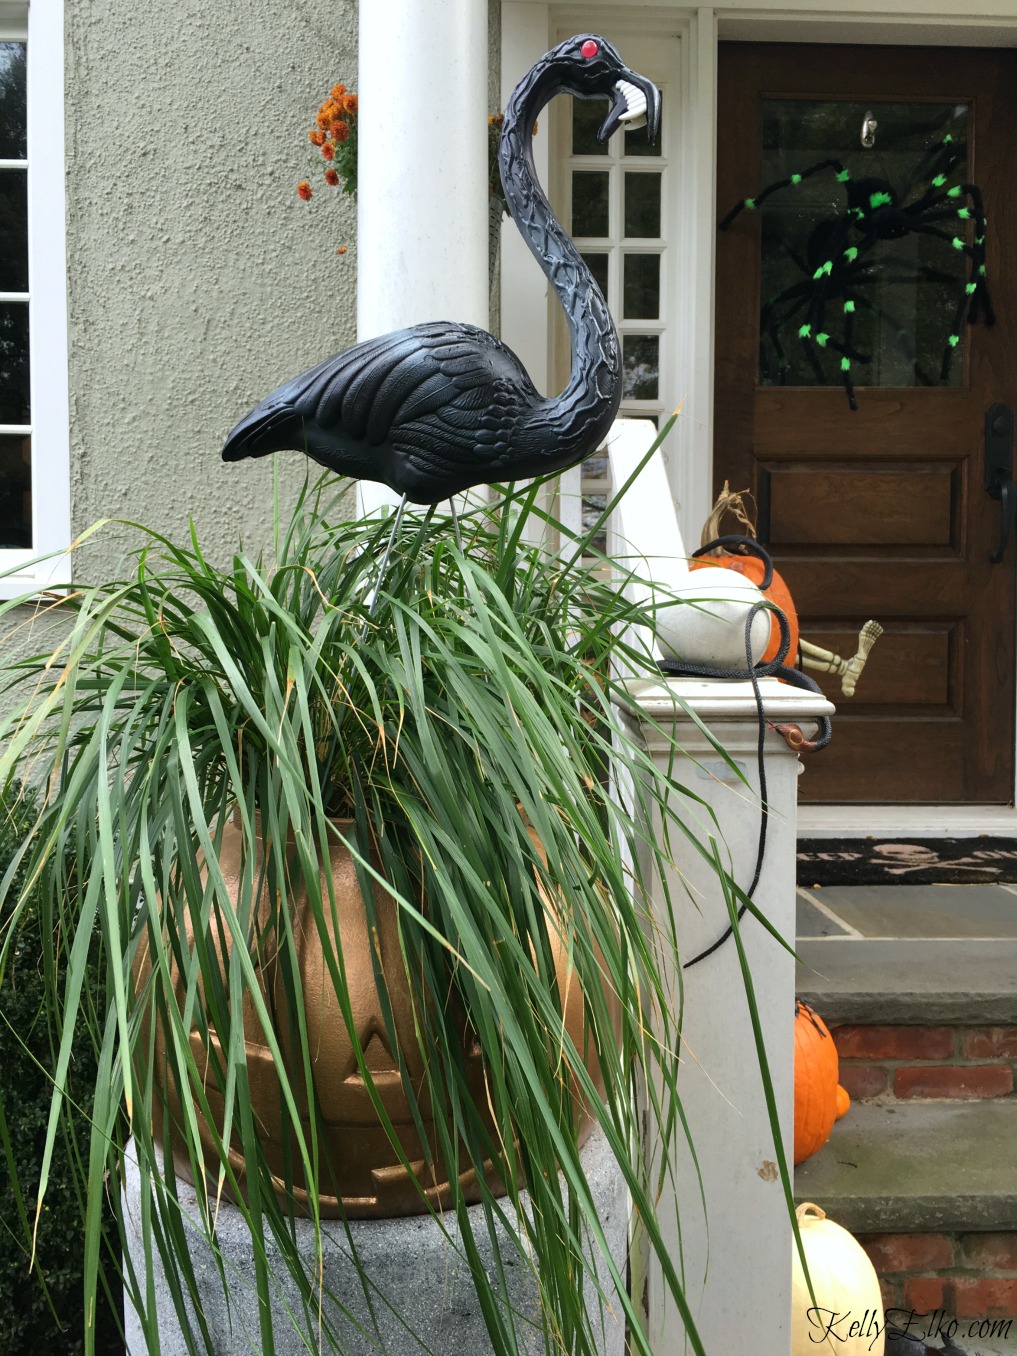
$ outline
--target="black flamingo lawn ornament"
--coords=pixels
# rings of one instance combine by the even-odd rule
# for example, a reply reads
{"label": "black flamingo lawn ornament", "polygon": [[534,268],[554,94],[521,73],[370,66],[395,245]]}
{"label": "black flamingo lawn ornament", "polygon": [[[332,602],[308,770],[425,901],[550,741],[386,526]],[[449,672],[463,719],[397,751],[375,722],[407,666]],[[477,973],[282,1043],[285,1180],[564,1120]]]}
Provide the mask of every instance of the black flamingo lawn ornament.
{"label": "black flamingo lawn ornament", "polygon": [[223,448],[223,460],[234,461],[287,449],[302,451],[335,473],[383,482],[402,496],[392,535],[407,500],[429,506],[476,485],[558,473],[577,463],[600,446],[616,415],[621,395],[621,364],[617,331],[594,277],[552,211],[535,175],[531,132],[539,112],[560,91],[584,98],[609,97],[612,105],[598,135],[605,142],[618,127],[647,125],[650,142],[657,138],[661,95],[651,81],[627,69],[612,44],[595,35],[578,35],[558,45],[539,60],[517,86],[506,108],[499,148],[500,171],[509,212],[562,303],[571,334],[573,367],[565,390],[551,399],[540,396],[516,354],[491,334],[472,325],[447,321],[423,323],[357,344],[279,387],[234,427]]}

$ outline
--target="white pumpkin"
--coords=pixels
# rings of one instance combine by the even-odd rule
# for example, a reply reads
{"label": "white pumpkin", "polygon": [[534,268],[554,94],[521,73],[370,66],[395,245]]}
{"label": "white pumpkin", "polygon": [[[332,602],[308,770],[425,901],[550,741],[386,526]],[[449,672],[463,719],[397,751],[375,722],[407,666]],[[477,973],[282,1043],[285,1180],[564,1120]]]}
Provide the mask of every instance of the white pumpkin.
{"label": "white pumpkin", "polygon": [[863,1248],[849,1232],[826,1217],[822,1209],[811,1203],[802,1203],[796,1213],[816,1302],[815,1307],[806,1283],[797,1246],[793,1244],[791,1356],[873,1356],[883,1356],[885,1318],[879,1282],[874,1268]]}
{"label": "white pumpkin", "polygon": [[[743,575],[717,566],[690,572],[673,591],[688,602],[673,603],[659,610],[656,622],[657,642],[665,659],[677,659],[687,664],[701,664],[711,668],[745,669],[745,625],[752,605],[766,601],[757,586]],[[752,621],[752,663],[758,662],[770,639],[770,613],[758,612]]]}

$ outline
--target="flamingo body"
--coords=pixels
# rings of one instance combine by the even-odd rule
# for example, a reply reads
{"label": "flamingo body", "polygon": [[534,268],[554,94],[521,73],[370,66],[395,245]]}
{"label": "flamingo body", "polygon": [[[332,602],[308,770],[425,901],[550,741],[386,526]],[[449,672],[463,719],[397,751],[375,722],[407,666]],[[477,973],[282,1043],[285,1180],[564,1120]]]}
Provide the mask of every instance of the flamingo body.
{"label": "flamingo body", "polygon": [[296,447],[336,473],[380,480],[418,504],[433,504],[476,483],[539,474],[546,469],[539,450],[526,457],[525,416],[545,404],[516,356],[506,345],[478,327],[456,322],[428,322],[360,343],[284,384],[233,429],[222,454],[228,462]]}

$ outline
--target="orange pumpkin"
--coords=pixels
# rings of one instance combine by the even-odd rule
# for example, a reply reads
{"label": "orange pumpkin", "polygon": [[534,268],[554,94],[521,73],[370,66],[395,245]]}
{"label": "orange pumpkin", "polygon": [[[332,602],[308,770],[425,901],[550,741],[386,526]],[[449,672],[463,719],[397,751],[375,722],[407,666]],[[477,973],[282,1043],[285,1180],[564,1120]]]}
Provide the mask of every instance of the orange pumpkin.
{"label": "orange pumpkin", "polygon": [[851,1099],[846,1089],[842,1086],[838,1084],[836,1091],[836,1119],[840,1119],[850,1109],[851,1103]]}
{"label": "orange pumpkin", "polygon": [[808,1004],[795,999],[794,1092],[794,1163],[798,1164],[817,1152],[828,1139],[837,1116],[839,1073],[839,1060],[833,1039],[823,1021]]}
{"label": "orange pumpkin", "polygon": [[[725,553],[700,557],[691,561],[689,566],[693,570],[706,567],[720,567],[730,569],[743,575],[756,585],[761,586],[766,570],[764,560],[751,555]],[[798,653],[799,633],[797,614],[788,587],[780,574],[774,569],[771,582],[763,592],[767,599],[781,609],[787,619],[790,632],[790,643],[788,655],[784,662],[790,665],[794,665]],[[776,618],[771,618],[771,633],[769,643],[761,658],[763,662],[773,661],[778,653],[780,642],[780,628]]]}

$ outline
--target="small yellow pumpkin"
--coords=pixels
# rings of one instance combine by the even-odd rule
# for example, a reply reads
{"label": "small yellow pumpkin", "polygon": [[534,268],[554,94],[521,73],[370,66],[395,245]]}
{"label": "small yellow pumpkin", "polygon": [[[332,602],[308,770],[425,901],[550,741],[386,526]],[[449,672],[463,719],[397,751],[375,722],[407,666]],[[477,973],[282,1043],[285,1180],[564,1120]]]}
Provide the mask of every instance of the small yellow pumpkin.
{"label": "small yellow pumpkin", "polygon": [[859,1243],[849,1232],[825,1216],[824,1210],[812,1203],[802,1203],[796,1213],[816,1304],[809,1293],[797,1247],[793,1245],[791,1356],[884,1356],[884,1312],[879,1282],[873,1264]]}

